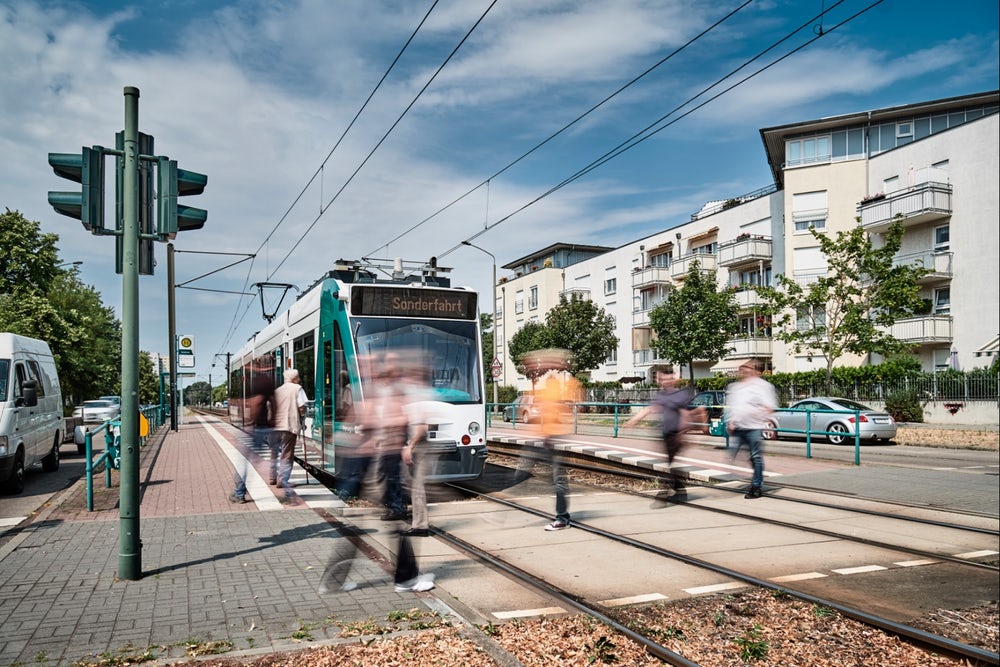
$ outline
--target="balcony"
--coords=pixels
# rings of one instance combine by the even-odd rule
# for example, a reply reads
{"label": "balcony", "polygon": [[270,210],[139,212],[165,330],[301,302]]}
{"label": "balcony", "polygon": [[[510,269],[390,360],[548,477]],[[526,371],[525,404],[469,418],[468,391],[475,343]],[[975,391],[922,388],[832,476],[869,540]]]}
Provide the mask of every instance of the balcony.
{"label": "balcony", "polygon": [[717,252],[717,265],[723,267],[737,267],[758,264],[762,261],[770,263],[772,256],[772,242],[770,238],[758,235],[750,236],[746,238],[740,238],[720,245]]}
{"label": "balcony", "polygon": [[687,276],[693,263],[697,261],[699,265],[699,269],[702,274],[708,274],[716,269],[716,258],[715,254],[703,253],[692,253],[676,260],[670,268],[671,276],[675,279],[682,279]]}
{"label": "balcony", "polygon": [[734,296],[737,304],[741,312],[746,312],[761,309],[765,303],[756,289],[752,288],[745,288],[735,292]]}
{"label": "balcony", "polygon": [[653,266],[635,270],[632,275],[632,285],[633,289],[641,289],[659,285],[672,284],[670,268]]}
{"label": "balcony", "polygon": [[950,280],[953,275],[953,252],[938,252],[931,250],[921,252],[898,255],[893,258],[893,266],[911,265],[926,268],[930,271],[919,280],[920,284],[926,284]]}
{"label": "balcony", "polygon": [[952,215],[952,186],[946,183],[934,182],[925,182],[906,189],[891,193],[882,198],[859,204],[858,209],[862,227],[868,232],[884,232],[899,214],[905,227],[941,220]]}
{"label": "balcony", "polygon": [[951,343],[952,339],[952,319],[950,315],[928,315],[898,320],[890,329],[891,335],[904,342],[915,344]]}
{"label": "balcony", "polygon": [[574,287],[559,292],[559,298],[564,297],[570,302],[574,296],[586,301],[590,300],[590,288]]}
{"label": "balcony", "polygon": [[819,269],[807,269],[794,271],[792,278],[795,282],[804,287],[826,276],[828,272],[826,268],[821,268]]}
{"label": "balcony", "polygon": [[731,350],[726,358],[730,359],[764,357],[772,357],[772,338],[759,336],[760,337],[742,337],[731,339],[727,342]]}
{"label": "balcony", "polygon": [[652,365],[655,359],[655,354],[653,350],[649,349],[633,350],[633,363],[635,367],[643,367]]}

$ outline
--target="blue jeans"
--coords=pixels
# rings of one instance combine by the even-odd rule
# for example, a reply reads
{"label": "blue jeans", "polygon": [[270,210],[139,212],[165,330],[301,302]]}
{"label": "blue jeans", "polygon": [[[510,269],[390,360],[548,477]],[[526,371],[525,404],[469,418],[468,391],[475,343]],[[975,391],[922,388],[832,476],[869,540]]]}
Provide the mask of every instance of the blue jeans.
{"label": "blue jeans", "polygon": [[747,429],[735,428],[730,435],[736,440],[736,448],[733,454],[733,459],[737,456],[742,448],[746,446],[748,450],[750,460],[753,467],[753,471],[751,484],[753,487],[762,488],[763,482],[763,453],[761,444],[762,438],[762,429]]}
{"label": "blue jeans", "polygon": [[553,442],[546,439],[540,453],[540,458],[551,466],[552,479],[556,500],[556,520],[566,524],[570,524],[570,515],[568,509],[568,481],[560,457],[555,451]]}

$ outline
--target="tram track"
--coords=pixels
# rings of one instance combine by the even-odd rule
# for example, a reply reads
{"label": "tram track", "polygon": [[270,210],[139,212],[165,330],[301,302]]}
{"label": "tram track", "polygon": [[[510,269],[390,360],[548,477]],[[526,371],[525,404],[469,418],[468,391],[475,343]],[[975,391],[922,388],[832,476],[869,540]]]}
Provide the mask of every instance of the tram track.
{"label": "tram track", "polygon": [[[1000,657],[995,653],[926,631],[829,599],[810,594],[783,584],[779,585],[748,573],[723,566],[692,556],[667,549],[586,523],[573,520],[573,527],[606,540],[735,580],[747,585],[794,597],[805,602],[834,610],[847,617],[932,650],[941,652],[979,664],[1000,665]],[[432,534],[480,561],[540,590],[571,607],[592,615],[604,622],[608,615],[599,604],[587,602],[582,596],[553,586],[537,573],[528,572],[493,553],[475,546],[449,532],[432,526]],[[462,489],[478,498],[521,512],[548,519],[549,513],[491,494],[484,494],[463,485],[451,485]]]}

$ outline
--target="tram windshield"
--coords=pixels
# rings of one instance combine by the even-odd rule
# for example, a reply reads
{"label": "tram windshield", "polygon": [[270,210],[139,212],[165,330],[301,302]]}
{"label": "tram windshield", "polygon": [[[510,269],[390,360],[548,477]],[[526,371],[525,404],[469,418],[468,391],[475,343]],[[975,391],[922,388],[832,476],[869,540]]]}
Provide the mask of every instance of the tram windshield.
{"label": "tram windshield", "polygon": [[482,403],[483,397],[476,322],[465,320],[419,320],[371,317],[353,317],[351,323],[356,344],[363,390],[367,393],[378,370],[375,365],[386,353],[395,352],[407,355],[418,354],[427,366],[426,370],[428,382],[434,391],[436,400],[454,404]]}

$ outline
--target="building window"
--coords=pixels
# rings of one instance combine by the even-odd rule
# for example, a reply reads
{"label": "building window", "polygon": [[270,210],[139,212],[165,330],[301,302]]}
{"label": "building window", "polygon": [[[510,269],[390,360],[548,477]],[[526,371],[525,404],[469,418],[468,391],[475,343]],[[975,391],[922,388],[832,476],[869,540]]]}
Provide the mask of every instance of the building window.
{"label": "building window", "polygon": [[831,161],[831,135],[819,135],[799,139],[786,141],[786,166],[792,166],[827,162]]}
{"label": "building window", "polygon": [[828,199],[827,190],[792,194],[792,215],[795,233],[807,233],[811,226],[820,231],[826,229],[826,220],[828,216]]}
{"label": "building window", "polygon": [[826,217],[809,220],[796,220],[794,223],[794,228],[796,233],[801,233],[808,232],[809,228],[814,228],[818,230],[826,230]]}
{"label": "building window", "polygon": [[604,280],[604,295],[612,295],[616,293],[616,286],[617,282],[616,278],[612,278]]}
{"label": "building window", "polygon": [[934,290],[934,315],[946,315],[950,314],[950,287],[943,287]]}
{"label": "building window", "polygon": [[649,258],[649,265],[653,267],[665,268],[669,268],[671,264],[671,253],[661,253],[663,254],[651,255]]}
{"label": "building window", "polygon": [[523,290],[518,290],[515,295],[514,308],[516,314],[522,314],[524,310],[524,295]]}
{"label": "building window", "polygon": [[529,288],[529,294],[528,307],[532,310],[537,309],[538,305],[538,290],[537,286]]}
{"label": "building window", "polygon": [[822,306],[808,306],[797,309],[796,316],[796,329],[799,331],[805,331],[825,328],[825,308]]}
{"label": "building window", "polygon": [[708,244],[692,248],[692,254],[715,254],[717,247],[717,242],[713,242]]}
{"label": "building window", "polygon": [[616,364],[618,357],[618,352],[617,348],[614,348],[607,357],[605,361],[606,364]]}
{"label": "building window", "polygon": [[942,252],[950,250],[950,225],[944,225],[935,228],[934,232],[935,240],[934,250],[937,252]]}

